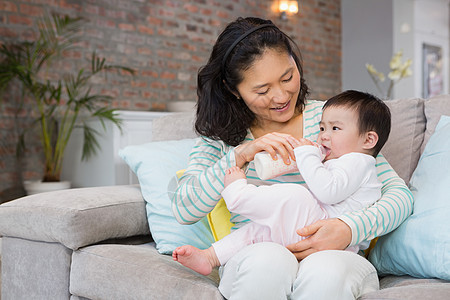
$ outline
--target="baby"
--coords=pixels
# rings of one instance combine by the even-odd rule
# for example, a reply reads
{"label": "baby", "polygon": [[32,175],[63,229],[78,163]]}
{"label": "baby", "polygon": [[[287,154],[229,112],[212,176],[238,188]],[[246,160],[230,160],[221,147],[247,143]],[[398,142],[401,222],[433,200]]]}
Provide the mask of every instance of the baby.
{"label": "baby", "polygon": [[[241,249],[250,244],[269,241],[279,243],[285,246],[303,239],[295,231],[322,219],[338,217],[344,213],[362,209],[372,204],[381,197],[381,184],[378,180],[375,165],[375,158],[387,140],[390,130],[390,110],[379,98],[367,93],[350,90],[337,95],[328,100],[324,105],[317,142],[327,151],[323,163],[321,150],[308,140],[290,137],[289,142],[294,149],[297,166],[308,187],[291,183],[257,186],[247,183],[245,172],[236,166],[226,170],[222,195],[229,210],[248,217],[251,221],[215,243],[208,249],[202,250],[189,245],[180,246],[172,252],[173,259],[203,275],[209,274],[213,268],[224,264]],[[361,245],[346,249],[357,252]]]}

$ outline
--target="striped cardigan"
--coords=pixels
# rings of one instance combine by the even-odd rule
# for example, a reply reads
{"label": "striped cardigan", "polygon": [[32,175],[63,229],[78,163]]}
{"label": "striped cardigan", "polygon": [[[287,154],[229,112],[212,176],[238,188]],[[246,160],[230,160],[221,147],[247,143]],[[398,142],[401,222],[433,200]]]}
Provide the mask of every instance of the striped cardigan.
{"label": "striped cardigan", "polygon": [[[193,224],[210,213],[221,198],[221,193],[224,188],[223,182],[226,169],[236,165],[234,154],[234,147],[228,145],[221,141],[217,141],[205,138],[200,138],[190,153],[189,163],[184,175],[180,178],[178,187],[172,199],[172,208],[177,221],[183,224]],[[382,185],[382,198],[373,205],[363,210],[346,213],[338,218],[343,221],[352,229],[352,240],[350,246],[374,239],[395,229],[412,213],[413,205],[413,197],[403,180],[398,176],[382,155],[378,155],[376,165],[378,177]],[[317,140],[322,111],[323,101],[307,101],[303,114],[304,137],[313,141]],[[257,185],[270,185],[276,183],[295,183],[306,185],[299,172],[282,175],[274,179],[263,181],[257,177],[253,162],[249,162],[247,173],[248,182]],[[231,213],[231,220],[235,225],[232,229],[236,229],[250,221],[239,214]],[[243,143],[254,139],[250,132]]]}

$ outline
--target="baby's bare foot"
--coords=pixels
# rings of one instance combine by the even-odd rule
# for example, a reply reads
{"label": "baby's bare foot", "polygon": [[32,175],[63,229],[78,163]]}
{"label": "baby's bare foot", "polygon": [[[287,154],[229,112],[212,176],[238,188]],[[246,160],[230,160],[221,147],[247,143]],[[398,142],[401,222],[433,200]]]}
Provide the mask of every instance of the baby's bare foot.
{"label": "baby's bare foot", "polygon": [[212,247],[206,250],[202,250],[190,245],[186,245],[177,248],[173,251],[172,255],[174,260],[191,269],[203,275],[209,275],[212,271],[213,268],[220,265],[214,251]]}
{"label": "baby's bare foot", "polygon": [[224,186],[226,187],[233,182],[239,179],[245,179],[246,177],[245,173],[243,170],[236,166],[230,168],[225,171]]}

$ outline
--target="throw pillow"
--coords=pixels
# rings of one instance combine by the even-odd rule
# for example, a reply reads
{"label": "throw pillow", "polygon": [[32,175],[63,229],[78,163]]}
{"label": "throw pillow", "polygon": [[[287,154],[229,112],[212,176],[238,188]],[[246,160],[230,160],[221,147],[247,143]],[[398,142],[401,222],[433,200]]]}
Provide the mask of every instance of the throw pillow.
{"label": "throw pillow", "polygon": [[195,143],[195,139],[184,139],[182,140],[152,142],[141,145],[128,146],[119,152],[120,156],[128,165],[137,176],[140,184],[142,194],[146,203],[146,209],[150,230],[158,251],[163,254],[171,254],[174,249],[179,246],[188,244],[203,249],[209,248],[214,240],[206,217],[194,224],[190,225],[182,225],[178,223],[172,213],[171,204],[171,197],[177,186],[177,180],[176,171],[187,167],[189,154]]}
{"label": "throw pillow", "polygon": [[421,278],[438,278],[450,280],[450,203],[449,199],[450,191],[450,133],[450,116],[442,116],[422,155],[410,181],[410,187],[415,200],[413,214],[408,218],[394,231],[384,236],[380,237],[375,247],[370,254],[369,259],[377,269],[380,275],[408,275]]}
{"label": "throw pillow", "polygon": [[[425,128],[427,120],[424,115],[424,100],[420,98],[412,98],[408,99],[404,99],[388,100],[384,102],[390,109],[392,117],[392,123],[396,126],[392,126],[389,138],[381,151],[383,155],[402,179],[408,184],[411,175],[416,167],[420,157],[420,147],[423,141]],[[408,151],[398,151],[399,146],[410,150]]]}
{"label": "throw pillow", "polygon": [[450,104],[449,106],[450,98],[450,94],[441,94],[443,95],[438,95],[425,100],[424,105],[424,109],[426,121],[426,128],[424,136],[424,141],[422,145],[421,151],[423,152],[426,144],[433,133],[440,119],[441,115],[450,115]]}

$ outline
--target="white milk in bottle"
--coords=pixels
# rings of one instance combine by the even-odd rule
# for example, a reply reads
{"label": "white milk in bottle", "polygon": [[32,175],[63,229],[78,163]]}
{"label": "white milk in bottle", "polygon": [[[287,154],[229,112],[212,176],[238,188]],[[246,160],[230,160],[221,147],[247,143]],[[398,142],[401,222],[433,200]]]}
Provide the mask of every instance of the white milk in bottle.
{"label": "white milk in bottle", "polygon": [[[257,175],[262,180],[266,180],[274,178],[279,176],[285,174],[293,172],[298,172],[297,164],[293,161],[288,165],[284,163],[283,159],[278,155],[278,160],[273,160],[271,156],[268,152],[264,151],[256,154],[254,159],[254,163]],[[315,144],[321,151],[322,155],[322,161],[325,157],[326,151],[321,145]]]}

